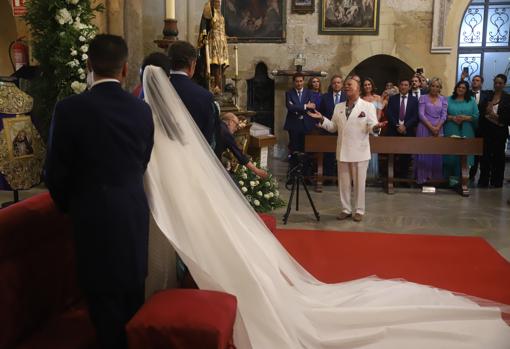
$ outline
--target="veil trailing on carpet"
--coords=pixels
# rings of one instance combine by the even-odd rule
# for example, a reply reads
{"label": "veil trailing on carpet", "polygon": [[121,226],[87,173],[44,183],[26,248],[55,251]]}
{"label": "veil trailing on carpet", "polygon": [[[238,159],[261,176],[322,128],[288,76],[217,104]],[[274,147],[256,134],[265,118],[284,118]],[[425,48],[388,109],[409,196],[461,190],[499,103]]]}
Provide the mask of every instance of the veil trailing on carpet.
{"label": "veil trailing on carpet", "polygon": [[[146,190],[154,220],[186,264],[200,288],[227,292],[235,295],[238,300],[238,313],[235,330],[235,344],[240,349],[331,349],[352,348],[405,349],[410,348],[480,348],[505,349],[510,341],[510,329],[501,318],[501,309],[482,307],[471,300],[439,289],[404,281],[384,280],[373,277],[337,284],[325,284],[317,280],[305,270],[288,254],[250,206],[215,156],[164,73],[161,69],[149,66],[144,73],[144,84],[145,97],[152,109],[155,126],[154,147],[145,178]],[[152,248],[168,248],[163,243]]]}

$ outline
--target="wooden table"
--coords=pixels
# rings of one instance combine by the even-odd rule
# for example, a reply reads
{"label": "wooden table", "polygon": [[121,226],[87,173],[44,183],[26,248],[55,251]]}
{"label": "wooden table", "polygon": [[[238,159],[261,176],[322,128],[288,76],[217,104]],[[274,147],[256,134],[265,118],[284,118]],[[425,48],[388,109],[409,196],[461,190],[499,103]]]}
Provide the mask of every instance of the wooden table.
{"label": "wooden table", "polygon": [[[468,155],[481,155],[483,152],[483,138],[473,138],[465,139],[446,137],[376,137],[370,136],[370,141],[371,153],[375,153],[388,154],[388,175],[386,183],[386,189],[388,194],[394,194],[394,158],[395,154],[426,154],[449,155],[456,155],[460,156],[461,166],[461,187],[460,194],[464,196],[469,196],[468,180],[469,174],[469,170],[467,160]],[[317,181],[317,190],[322,191],[323,171],[323,163],[324,153],[329,152],[336,152],[337,136],[321,135],[307,135],[305,138],[305,151],[310,152],[317,153],[318,162]]]}

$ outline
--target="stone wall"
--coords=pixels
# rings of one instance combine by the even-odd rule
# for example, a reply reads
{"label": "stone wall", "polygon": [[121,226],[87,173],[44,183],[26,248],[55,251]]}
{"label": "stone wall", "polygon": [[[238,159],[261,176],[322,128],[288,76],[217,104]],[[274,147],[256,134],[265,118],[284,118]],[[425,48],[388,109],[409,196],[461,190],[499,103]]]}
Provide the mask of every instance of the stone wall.
{"label": "stone wall", "polygon": [[[379,36],[358,36],[318,35],[318,21],[320,1],[316,1],[316,11],[312,14],[301,15],[290,13],[290,1],[287,1],[287,39],[285,44],[239,44],[239,69],[241,81],[239,88],[241,106],[246,105],[246,80],[253,76],[256,64],[261,61],[265,62],[270,71],[274,69],[293,69],[293,61],[296,55],[302,51],[308,61],[304,69],[325,71],[330,74],[339,73],[345,76],[362,61],[376,54],[385,54],[393,56],[403,61],[413,68],[423,67],[428,77],[437,76],[444,81],[443,94],[449,94],[454,84],[456,64],[456,51],[460,21],[470,0],[455,0],[447,13],[442,14],[446,19],[444,45],[453,47],[450,54],[431,54],[431,47],[434,0],[382,0],[380,6],[380,15]],[[177,1],[176,9],[180,32],[179,38],[195,42],[198,34],[198,26],[205,0]],[[286,144],[286,134],[282,129],[285,113],[284,91],[291,87],[291,78],[277,77],[275,87],[275,128],[280,144]],[[144,15],[144,36],[147,40],[160,33],[150,34],[155,21],[162,23],[163,12],[159,17],[153,16],[147,24],[147,19]],[[144,9],[164,8],[152,2],[146,2]],[[233,74],[233,69],[228,69],[226,75]],[[157,32],[162,30],[156,25]],[[146,39],[145,45],[150,45]],[[327,84],[327,77],[323,84]]]}
{"label": "stone wall", "polygon": [[[241,81],[239,87],[241,107],[246,105],[246,80],[253,77],[256,64],[262,60],[270,69],[293,69],[293,60],[298,53],[303,53],[308,61],[304,69],[325,71],[330,74],[337,73],[347,75],[357,64],[376,54],[385,54],[393,56],[403,61],[413,68],[423,67],[428,77],[437,76],[444,80],[443,94],[449,94],[454,84],[459,27],[463,14],[470,0],[381,0],[379,36],[358,36],[318,35],[319,0],[315,1],[316,5],[315,13],[303,15],[290,13],[290,1],[287,0],[286,13],[286,44],[239,44],[239,69]],[[164,0],[103,0],[108,10],[97,19],[101,31],[124,35],[130,48],[130,71],[127,87],[132,88],[138,81],[138,68],[144,56],[151,52],[160,50],[152,41],[162,36],[164,13]],[[205,0],[176,0],[176,11],[180,39],[196,43],[200,18]],[[280,144],[286,144],[286,134],[282,129],[285,112],[284,93],[291,85],[291,78],[277,77],[275,85],[275,128]],[[433,18],[444,20],[437,25],[445,27],[442,33],[443,45],[453,48],[449,54],[431,54]],[[434,1],[445,1],[447,5],[444,14],[433,13]],[[233,68],[226,71],[227,76],[233,75]],[[1,32],[2,41],[7,33]],[[231,62],[233,62],[233,50],[231,49]],[[6,17],[3,10],[0,17]]]}

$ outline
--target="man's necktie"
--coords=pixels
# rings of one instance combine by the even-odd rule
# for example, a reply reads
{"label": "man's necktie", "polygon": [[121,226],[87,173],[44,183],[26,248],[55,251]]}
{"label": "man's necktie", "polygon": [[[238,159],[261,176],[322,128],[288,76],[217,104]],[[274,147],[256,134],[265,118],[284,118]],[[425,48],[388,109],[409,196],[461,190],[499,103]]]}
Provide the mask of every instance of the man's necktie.
{"label": "man's necktie", "polygon": [[418,92],[415,92],[415,97],[418,98]]}
{"label": "man's necktie", "polygon": [[340,103],[340,93],[336,93],[334,103],[335,105],[339,103]]}
{"label": "man's necktie", "polygon": [[402,96],[402,99],[400,107],[399,115],[399,119],[400,121],[404,121],[405,117],[406,110],[405,109],[405,102],[406,96]]}
{"label": "man's necktie", "polygon": [[301,104],[301,91],[298,91],[298,99]]}

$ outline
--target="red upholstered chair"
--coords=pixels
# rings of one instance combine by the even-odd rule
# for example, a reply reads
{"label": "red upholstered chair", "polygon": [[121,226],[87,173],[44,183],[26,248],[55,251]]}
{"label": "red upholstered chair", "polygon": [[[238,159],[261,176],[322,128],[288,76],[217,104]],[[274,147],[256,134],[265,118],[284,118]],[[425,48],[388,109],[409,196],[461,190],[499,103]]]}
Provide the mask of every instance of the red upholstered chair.
{"label": "red upholstered chair", "polygon": [[172,289],[159,292],[153,295],[129,322],[127,326],[129,349],[235,349],[231,342],[237,307],[237,301],[235,296],[222,292],[188,289]]}
{"label": "red upholstered chair", "polygon": [[70,221],[56,209],[47,192],[22,201],[0,210],[0,349],[89,349],[95,344],[95,332],[89,317],[88,312],[78,288],[75,267],[75,252]]}

